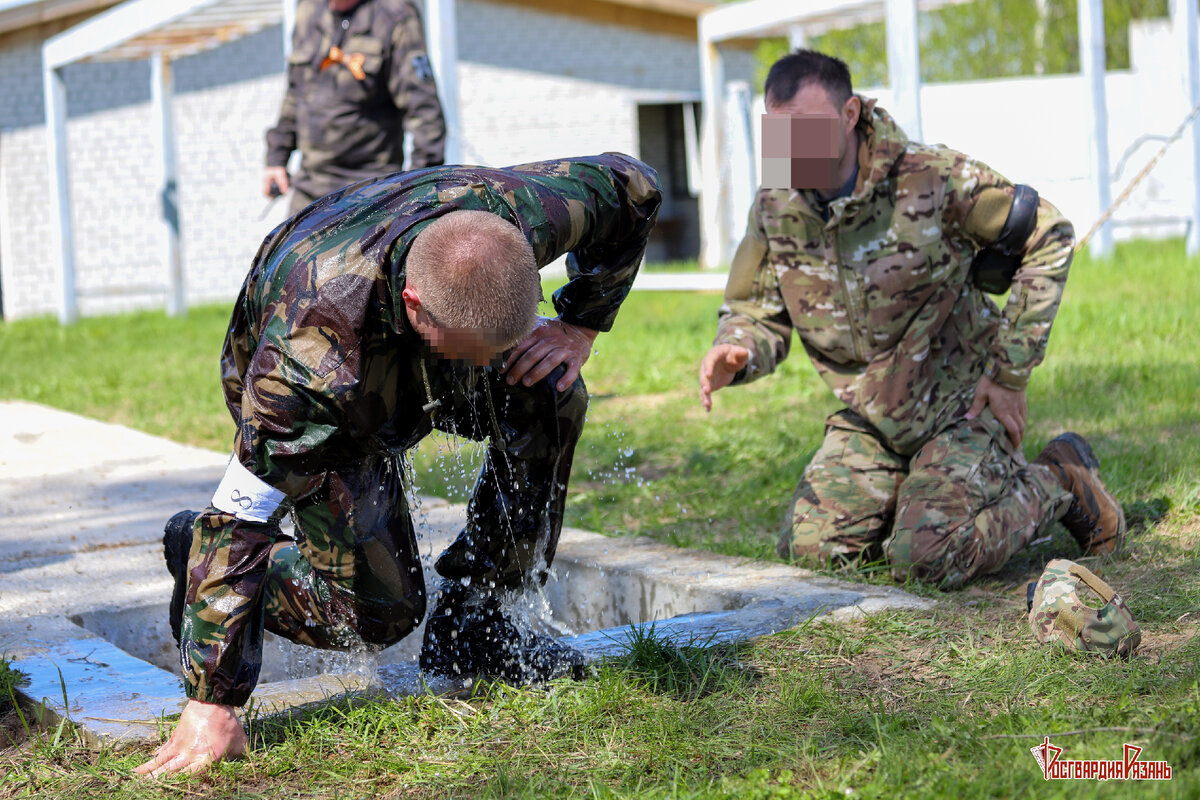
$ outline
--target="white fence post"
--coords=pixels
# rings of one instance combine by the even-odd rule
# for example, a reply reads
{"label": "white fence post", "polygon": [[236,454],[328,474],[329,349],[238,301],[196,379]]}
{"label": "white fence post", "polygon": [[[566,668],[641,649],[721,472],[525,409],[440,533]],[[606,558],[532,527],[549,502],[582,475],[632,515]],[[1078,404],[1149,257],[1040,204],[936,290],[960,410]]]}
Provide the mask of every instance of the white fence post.
{"label": "white fence post", "polygon": [[426,0],[427,45],[430,60],[436,81],[446,129],[445,152],[445,164],[459,164],[462,158],[461,135],[459,120],[459,96],[457,82],[457,45],[456,0]]}
{"label": "white fence post", "polygon": [[166,313],[173,317],[186,315],[186,308],[181,247],[177,160],[173,113],[173,84],[171,61],[160,53],[150,59],[153,116],[159,142],[161,182],[159,191],[163,230],[163,255],[166,272]]}
{"label": "white fence post", "polygon": [[59,292],[58,316],[60,323],[65,325],[75,322],[79,316],[72,228],[66,122],[67,111],[66,90],[61,68],[43,67],[43,80],[47,119],[47,130],[50,160],[50,204],[53,211],[50,217],[51,234],[57,241]]}
{"label": "white fence post", "polygon": [[901,127],[912,141],[923,141],[922,119],[920,98],[921,86],[919,52],[919,35],[916,0],[886,0],[886,35],[889,81],[894,97],[895,107],[891,109]]}
{"label": "white fence post", "polygon": [[702,191],[699,198],[701,242],[699,260],[701,268],[715,268],[726,261],[725,244],[728,238],[722,206],[721,158],[722,146],[722,120],[725,104],[724,72],[720,50],[716,42],[705,35],[705,19],[701,17],[699,38],[703,105],[700,143]]}
{"label": "white fence post", "polygon": [[[1106,72],[1104,20],[1102,0],[1078,0],[1078,18],[1081,70],[1088,88],[1091,129],[1090,141],[1091,169],[1095,190],[1093,194],[1094,221],[1106,212],[1112,204],[1111,177],[1108,142],[1108,123],[1105,86]],[[1111,221],[1106,221],[1089,242],[1089,251],[1095,259],[1111,258],[1113,251],[1113,235]]]}
{"label": "white fence post", "polygon": [[[1183,74],[1186,102],[1189,111],[1200,104],[1200,47],[1198,43],[1198,25],[1197,0],[1171,0],[1171,23],[1178,46],[1178,51],[1183,63]],[[1194,119],[1191,124],[1192,158],[1192,213],[1186,241],[1186,252],[1189,257],[1200,253],[1200,120]]]}

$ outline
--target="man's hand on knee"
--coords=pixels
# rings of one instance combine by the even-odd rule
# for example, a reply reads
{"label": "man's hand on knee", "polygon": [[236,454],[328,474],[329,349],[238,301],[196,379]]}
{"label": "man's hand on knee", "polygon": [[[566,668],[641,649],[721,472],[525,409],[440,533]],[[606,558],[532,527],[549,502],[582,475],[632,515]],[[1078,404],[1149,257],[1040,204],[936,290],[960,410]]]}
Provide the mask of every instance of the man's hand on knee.
{"label": "man's hand on knee", "polygon": [[737,373],[747,365],[750,354],[749,350],[741,346],[730,344],[718,344],[713,346],[703,359],[699,371],[699,398],[706,411],[712,411],[712,393],[730,384]]}
{"label": "man's hand on knee", "polygon": [[156,778],[177,773],[194,774],[202,772],[223,759],[235,759],[243,756],[248,744],[248,738],[232,706],[221,705],[189,700],[169,740],[156,750],[152,759],[135,768],[135,773]]}
{"label": "man's hand on knee", "polygon": [[519,382],[530,387],[544,378],[560,365],[566,366],[563,376],[556,385],[557,391],[562,392],[571,386],[579,376],[582,366],[590,356],[593,343],[599,332],[564,322],[560,319],[541,318],[531,333],[516,346],[508,358],[503,373],[511,386]]}
{"label": "man's hand on knee", "polygon": [[974,419],[986,408],[990,408],[993,415],[1005,428],[1014,446],[1019,446],[1023,437],[1027,418],[1027,407],[1025,389],[1015,390],[1006,388],[983,375],[976,386],[974,400],[966,415],[967,419]]}

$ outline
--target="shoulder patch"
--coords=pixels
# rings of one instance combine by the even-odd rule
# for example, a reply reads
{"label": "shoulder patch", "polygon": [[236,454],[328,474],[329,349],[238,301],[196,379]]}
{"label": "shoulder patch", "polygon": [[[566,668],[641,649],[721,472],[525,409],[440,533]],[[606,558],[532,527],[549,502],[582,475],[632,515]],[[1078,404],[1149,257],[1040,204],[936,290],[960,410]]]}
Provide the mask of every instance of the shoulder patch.
{"label": "shoulder patch", "polygon": [[434,77],[431,65],[426,54],[422,53],[411,57],[410,61],[413,71],[418,79],[425,82],[431,81]]}

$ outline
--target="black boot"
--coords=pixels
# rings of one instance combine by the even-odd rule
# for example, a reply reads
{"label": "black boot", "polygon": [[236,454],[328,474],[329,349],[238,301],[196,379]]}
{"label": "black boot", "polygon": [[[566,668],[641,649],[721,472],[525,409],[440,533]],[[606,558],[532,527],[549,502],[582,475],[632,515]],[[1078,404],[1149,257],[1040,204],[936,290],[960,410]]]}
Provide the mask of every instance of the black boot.
{"label": "black boot", "polygon": [[181,623],[187,587],[187,568],[189,552],[192,544],[195,521],[200,512],[185,510],[174,514],[165,525],[163,538],[164,556],[168,570],[174,579],[174,584],[169,610],[169,619],[173,636],[178,646],[181,639]]}
{"label": "black boot", "polygon": [[455,581],[446,581],[442,585],[437,604],[427,620],[419,666],[424,671],[448,677],[485,675],[518,685],[544,682],[567,675],[580,680],[584,675],[585,659],[580,651],[563,645],[550,637],[522,630],[509,619],[497,597],[490,593],[480,593]]}

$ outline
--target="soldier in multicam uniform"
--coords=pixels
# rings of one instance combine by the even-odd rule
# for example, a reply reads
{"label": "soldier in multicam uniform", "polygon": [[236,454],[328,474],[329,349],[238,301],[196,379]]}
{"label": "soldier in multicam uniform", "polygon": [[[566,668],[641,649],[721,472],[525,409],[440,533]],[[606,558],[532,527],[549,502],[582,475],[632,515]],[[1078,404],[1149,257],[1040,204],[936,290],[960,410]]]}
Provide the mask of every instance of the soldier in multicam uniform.
{"label": "soldier in multicam uniform", "polygon": [[[467,524],[434,565],[445,580],[428,621],[419,663],[424,670],[443,675],[486,674],[517,683],[548,679],[583,666],[579,652],[517,628],[501,603],[503,595],[544,581],[558,541],[573,451],[584,421],[588,395],[578,373],[598,332],[608,331],[633,281],[658,210],[660,191],[654,170],[627,155],[609,154],[506,168],[441,167],[363,182],[325,196],[273,231],[260,248],[235,307],[222,358],[223,392],[237,426],[233,459],[207,510],[179,513],[168,523],[163,545],[176,585],[171,610],[189,701],[171,739],[138,772],[195,771],[242,752],[246,739],[232,709],[247,702],[259,674],[263,629],[315,648],[385,647],[411,632],[426,614],[426,593],[406,497],[404,453],[436,428],[489,443],[469,507]],[[538,320],[539,268],[567,253],[568,283],[553,295],[558,317]],[[297,529],[294,541],[283,536],[278,523],[290,511]]]}
{"label": "soldier in multicam uniform", "polygon": [[[315,199],[357,181],[386,175],[403,170],[404,131],[412,135],[410,170],[443,164],[445,125],[418,10],[411,0],[299,0],[287,72],[288,86],[278,122],[267,134],[267,166],[263,174],[263,193],[271,198],[292,189],[290,213],[295,213]],[[303,154],[299,172],[289,180],[286,166],[293,149]]]}
{"label": "soldier in multicam uniform", "polygon": [[[710,410],[713,391],[768,375],[787,356],[793,328],[819,373],[846,408],[828,417],[824,442],[812,458],[796,491],[778,551],[784,557],[812,556],[837,563],[886,558],[897,581],[912,578],[952,587],[999,568],[1054,520],[1061,520],[1088,554],[1110,553],[1118,547],[1126,530],[1122,509],[1098,479],[1098,463],[1084,438],[1070,432],[1053,440],[1032,464],[1019,449],[1026,421],[1025,387],[1032,369],[1041,362],[1072,257],[1073,229],[1069,222],[1028,187],[1016,187],[985,165],[951,149],[912,142],[873,101],[853,94],[845,63],[805,49],[783,57],[769,72],[765,89],[768,113],[830,119],[837,139],[833,178],[825,189],[760,189],[732,266],[715,342],[699,368],[700,400]],[[982,265],[990,265],[993,293],[1011,289],[1003,314],[980,287]],[[1010,265],[996,284],[994,266]]]}

